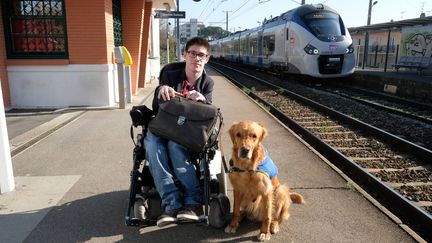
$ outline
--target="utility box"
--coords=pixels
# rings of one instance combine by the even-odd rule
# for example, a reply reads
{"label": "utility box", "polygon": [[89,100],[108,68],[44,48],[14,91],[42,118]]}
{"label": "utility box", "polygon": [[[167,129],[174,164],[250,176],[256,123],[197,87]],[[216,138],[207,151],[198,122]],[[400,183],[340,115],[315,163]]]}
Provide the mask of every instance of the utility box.
{"label": "utility box", "polygon": [[130,72],[131,72],[130,68],[133,63],[131,56],[129,52],[125,46],[119,46],[114,48],[115,63],[117,64],[118,78],[119,100],[119,108],[124,110],[125,106],[125,102],[131,103],[132,101],[131,77]]}

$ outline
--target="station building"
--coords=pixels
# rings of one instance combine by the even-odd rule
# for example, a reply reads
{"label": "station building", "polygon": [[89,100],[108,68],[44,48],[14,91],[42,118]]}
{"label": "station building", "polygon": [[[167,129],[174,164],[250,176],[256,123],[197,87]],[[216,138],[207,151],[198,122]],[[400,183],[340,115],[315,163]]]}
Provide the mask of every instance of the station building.
{"label": "station building", "polygon": [[[424,62],[432,57],[432,16],[427,17],[423,15],[421,17],[413,19],[402,20],[357,27],[349,28],[349,31],[353,40],[353,45],[355,46],[356,62],[356,67],[363,67],[385,69],[391,69],[393,65],[399,62],[402,57],[422,57]],[[369,32],[369,40],[367,56],[364,56],[366,32]],[[362,64],[365,60],[365,65]]]}
{"label": "station building", "polygon": [[130,70],[132,94],[134,94],[157,76],[160,69],[159,58],[159,20],[154,18],[154,9],[176,9],[176,0],[2,0],[0,6],[0,75],[3,98],[5,108],[54,108],[80,106],[114,106],[118,100],[117,69],[114,56],[114,46],[125,46],[131,55],[133,62]]}

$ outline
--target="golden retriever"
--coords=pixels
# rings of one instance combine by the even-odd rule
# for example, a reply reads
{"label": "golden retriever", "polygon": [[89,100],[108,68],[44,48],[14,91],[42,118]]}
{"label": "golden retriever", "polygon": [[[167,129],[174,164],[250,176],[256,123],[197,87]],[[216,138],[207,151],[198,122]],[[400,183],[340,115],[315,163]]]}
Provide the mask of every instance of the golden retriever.
{"label": "golden retriever", "polygon": [[[232,157],[232,166],[230,170],[229,177],[234,190],[234,196],[233,217],[229,225],[225,227],[225,232],[230,233],[235,233],[241,220],[245,216],[251,220],[262,221],[259,235],[257,236],[259,241],[270,240],[271,234],[278,233],[280,223],[289,217],[289,208],[292,201],[296,203],[304,203],[304,197],[297,193],[290,193],[288,187],[279,183],[277,176],[277,169],[269,157],[261,142],[267,134],[267,130],[262,123],[246,120],[232,125],[229,132],[233,144]],[[271,162],[269,171],[267,171],[260,165],[269,160]]]}

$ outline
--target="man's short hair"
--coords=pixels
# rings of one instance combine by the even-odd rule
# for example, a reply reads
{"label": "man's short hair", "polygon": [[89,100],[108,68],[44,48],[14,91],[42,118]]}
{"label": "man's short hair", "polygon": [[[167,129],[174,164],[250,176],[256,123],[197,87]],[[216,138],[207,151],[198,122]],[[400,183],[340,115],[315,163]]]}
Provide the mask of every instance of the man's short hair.
{"label": "man's short hair", "polygon": [[202,37],[194,37],[187,41],[185,48],[185,51],[188,51],[190,47],[190,46],[195,45],[203,46],[209,53],[210,49],[209,45],[208,40]]}

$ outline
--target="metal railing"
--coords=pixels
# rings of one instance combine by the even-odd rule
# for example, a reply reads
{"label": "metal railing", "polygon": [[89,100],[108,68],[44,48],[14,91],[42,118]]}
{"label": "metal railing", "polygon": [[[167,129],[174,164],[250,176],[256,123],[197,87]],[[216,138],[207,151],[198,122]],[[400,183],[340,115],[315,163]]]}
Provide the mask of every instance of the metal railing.
{"label": "metal railing", "polygon": [[399,56],[399,45],[395,45],[389,46],[388,51],[386,45],[370,45],[368,49],[368,53],[366,58],[364,57],[364,46],[357,45],[355,49],[356,61],[356,67],[360,68],[363,67],[363,63],[364,59],[366,60],[365,67],[369,68],[384,69],[393,69],[393,65],[397,64]]}

